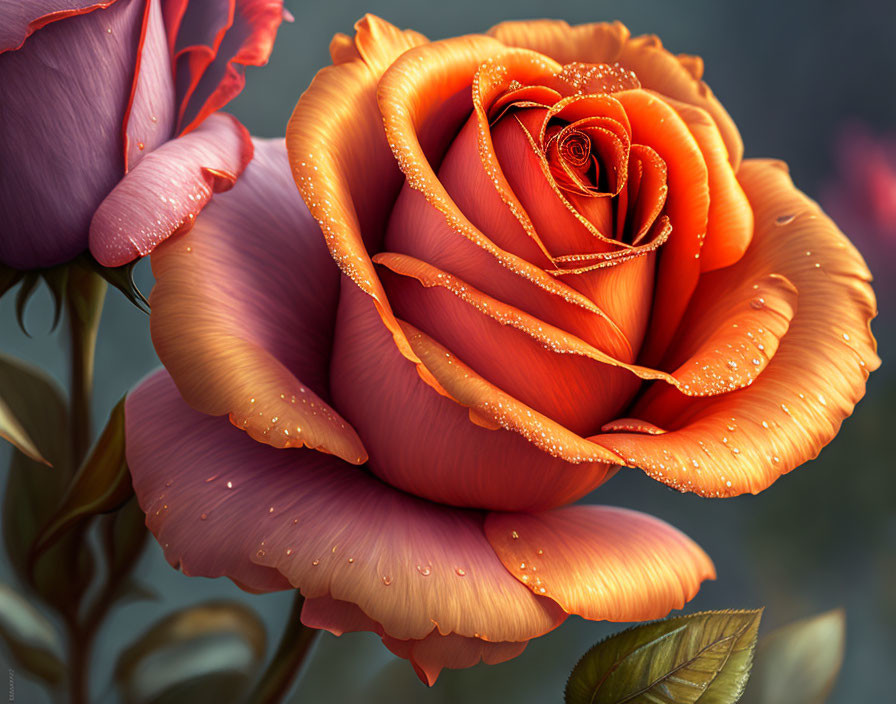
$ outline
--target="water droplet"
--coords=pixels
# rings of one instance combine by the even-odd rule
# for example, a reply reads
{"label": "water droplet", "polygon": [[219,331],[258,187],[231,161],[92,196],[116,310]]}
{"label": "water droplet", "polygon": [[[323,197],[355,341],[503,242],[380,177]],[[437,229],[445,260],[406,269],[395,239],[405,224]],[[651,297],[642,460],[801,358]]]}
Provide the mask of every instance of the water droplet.
{"label": "water droplet", "polygon": [[393,579],[389,576],[383,576],[382,579],[384,585],[387,586],[391,585]]}
{"label": "water droplet", "polygon": [[145,144],[142,142],[138,142],[137,145],[138,150],[143,151],[145,148]]}
{"label": "water droplet", "polygon": [[524,562],[520,564],[520,569],[522,570],[526,569],[526,565]]}
{"label": "water droplet", "polygon": [[207,513],[204,513],[200,514],[200,520],[206,520],[208,517]]}
{"label": "water droplet", "polygon": [[353,564],[354,563],[354,559],[353,557],[349,557],[347,561],[348,561],[349,564]]}
{"label": "water droplet", "polygon": [[427,566],[425,566],[418,564],[416,566],[417,571],[423,576],[429,576],[431,573],[431,569]]}
{"label": "water droplet", "polygon": [[519,538],[519,536],[518,532],[514,530],[514,531],[511,532],[511,538],[515,540]]}
{"label": "water droplet", "polygon": [[787,215],[783,215],[776,218],[775,223],[780,226],[786,225],[792,222],[796,218],[795,214],[789,214]]}
{"label": "water droplet", "polygon": [[226,484],[226,486],[228,489],[232,489],[233,487],[233,483],[230,481],[229,480]]}
{"label": "water droplet", "polygon": [[463,568],[457,567],[455,570],[456,574],[461,577],[465,576],[466,574],[465,570]]}
{"label": "water droplet", "polygon": [[320,560],[318,559],[314,559],[311,564],[315,567],[319,565],[320,564]]}

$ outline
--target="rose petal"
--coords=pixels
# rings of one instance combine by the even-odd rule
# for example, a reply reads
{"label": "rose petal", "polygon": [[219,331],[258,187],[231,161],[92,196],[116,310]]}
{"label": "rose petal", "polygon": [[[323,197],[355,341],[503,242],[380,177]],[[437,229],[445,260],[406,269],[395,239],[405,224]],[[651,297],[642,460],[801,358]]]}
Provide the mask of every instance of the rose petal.
{"label": "rose petal", "polygon": [[412,30],[401,30],[388,22],[374,15],[367,13],[354,26],[355,31],[354,44],[360,57],[367,65],[373,74],[379,76],[385,72],[398,56],[415,46],[425,44],[429,41],[424,35]]}
{"label": "rose petal", "polygon": [[49,24],[31,37],[21,49],[0,54],[0,163],[4,164],[4,176],[0,181],[0,207],[4,220],[4,233],[0,241],[0,261],[18,269],[48,267],[70,259],[87,248],[89,220],[100,203],[123,174],[122,148],[118,139],[131,85],[143,15],[142,4],[134,2],[118,2],[106,9],[99,9]]}
{"label": "rose petal", "polygon": [[179,121],[204,72],[215,58],[224,37],[234,20],[235,0],[214,0],[203,2],[191,2],[187,0],[167,2],[164,11],[171,55],[174,59],[176,92],[177,116]]}
{"label": "rose petal", "polygon": [[567,613],[593,620],[641,621],[665,617],[672,609],[680,609],[697,594],[702,580],[715,578],[715,570],[708,556],[690,539],[663,521],[635,511],[604,506],[579,505],[538,514],[490,513],[485,521],[486,535],[507,569],[536,594],[553,598]]}
{"label": "rose petal", "polygon": [[[730,496],[747,492],[758,493],[784,474],[816,456],[833,437],[864,393],[868,373],[880,364],[868,325],[876,310],[869,273],[859,254],[819,208],[793,186],[782,163],[747,159],[738,176],[753,209],[756,224],[752,243],[743,258],[734,266],[706,275],[724,281],[759,281],[772,274],[784,275],[798,290],[798,309],[769,366],[751,386],[719,397],[689,401],[687,415],[668,425],[644,408],[645,419],[670,431],[660,436],[625,434],[601,435],[592,439],[624,456],[627,463],[676,488],[710,496]],[[714,286],[708,285],[706,292],[715,296]]]}
{"label": "rose petal", "polygon": [[305,450],[281,451],[256,443],[221,419],[194,412],[182,401],[168,375],[160,371],[130,393],[126,408],[128,459],[137,495],[151,530],[163,546],[168,561],[196,575],[229,577],[242,584],[263,584],[264,575],[281,573],[309,599],[326,596],[355,604],[394,638],[417,640],[434,631],[499,640],[523,641],[551,630],[564,618],[552,602],[529,593],[504,569],[482,532],[482,513],[453,509],[406,495],[331,456]]}
{"label": "rose petal", "polygon": [[159,0],[153,0],[147,3],[141,32],[137,64],[135,68],[129,103],[124,118],[122,127],[125,157],[125,172],[137,165],[144,155],[160,146],[173,135],[175,117],[174,87],[171,61],[161,7]]}
{"label": "rose petal", "polygon": [[650,35],[632,38],[627,28],[619,22],[588,24],[571,27],[564,21],[538,20],[537,21],[505,22],[494,27],[488,32],[506,45],[531,49],[549,56],[562,64],[574,62],[611,64],[618,62],[625,68],[634,71],[643,88],[655,90],[674,99],[700,107],[707,111],[716,123],[725,143],[732,166],[736,171],[743,154],[743,144],[738,131],[730,117],[705,83],[701,81],[702,72],[695,72],[697,57],[677,57],[665,50],[657,37]]}
{"label": "rose petal", "polygon": [[426,685],[433,686],[442,668],[459,669],[469,667],[483,661],[489,664],[495,664],[517,657],[525,648],[528,642],[493,642],[451,634],[442,636],[436,629],[421,640],[400,640],[385,634],[381,625],[369,618],[354,604],[325,597],[305,600],[301,615],[302,621],[306,626],[327,630],[337,636],[347,632],[366,631],[374,632],[381,636],[385,645],[397,656],[410,660],[417,674]]}
{"label": "rose petal", "polygon": [[120,266],[149,253],[159,244],[176,232],[187,230],[214,192],[225,191],[232,187],[252,156],[252,143],[246,130],[234,117],[221,113],[208,119],[201,127],[190,134],[168,142],[145,157],[109,194],[94,213],[90,226],[90,250],[103,266]]}
{"label": "rose petal", "polygon": [[[164,370],[159,370],[147,378],[128,394],[125,408],[127,460],[137,498],[146,515],[146,523],[164,549],[166,560],[189,576],[217,577],[226,575],[243,588],[256,593],[288,589],[290,583],[275,570],[255,564],[250,559],[258,538],[251,530],[237,529],[240,520],[244,520],[247,489],[252,487],[240,481],[243,466],[259,466],[251,460],[241,467],[239,457],[253,457],[246,445],[267,449],[243,436],[222,419],[203,416],[189,408],[179,396],[172,380]],[[312,458],[319,453],[307,452],[303,457]]]}
{"label": "rose petal", "polygon": [[[702,298],[705,305],[692,307],[672,361],[677,368],[673,374],[638,365],[628,364],[591,346],[580,339],[486,295],[453,276],[405,255],[381,252],[373,260],[398,274],[417,280],[425,289],[403,286],[397,276],[386,280],[394,308],[403,319],[436,338],[500,388],[577,432],[586,432],[566,416],[592,404],[604,407],[623,404],[635,389],[617,374],[601,373],[600,366],[616,367],[644,380],[661,380],[681,396],[711,396],[726,393],[751,384],[774,355],[795,311],[796,289],[782,276],[769,276],[757,283],[742,282],[734,296],[729,290]],[[584,394],[598,398],[578,399],[583,390],[600,389],[600,393]],[[526,379],[516,379],[513,373],[518,366],[526,371]],[[552,386],[557,386],[557,396],[550,408],[542,408],[555,392]],[[646,405],[653,409],[654,397]],[[596,368],[587,368],[596,361]]]}
{"label": "rose petal", "polygon": [[622,330],[603,310],[586,296],[563,281],[521,258],[503,250],[477,231],[474,240],[468,237],[474,230],[460,231],[419,192],[405,184],[394,206],[384,247],[390,251],[403,253],[427,262],[455,275],[486,293],[563,329],[571,331],[595,345],[619,351],[620,356],[632,358],[634,354]]}
{"label": "rose petal", "polygon": [[113,4],[117,0],[29,0],[29,2],[4,2],[0,8],[0,53],[21,48],[28,37],[36,31],[53,22],[105,8]]}
{"label": "rose petal", "polygon": [[268,61],[279,26],[284,17],[283,0],[236,0],[232,24],[227,30],[212,60],[204,70],[188,100],[183,106],[180,118],[181,132],[186,133],[194,129],[209,116],[224,106],[241,91],[245,83],[245,66],[264,66]]}
{"label": "rose petal", "polygon": [[362,463],[367,456],[357,435],[328,404],[328,364],[340,276],[291,180],[283,141],[256,141],[256,156],[233,191],[215,198],[187,237],[179,238],[156,251],[152,261],[157,283],[151,294],[151,327],[156,350],[176,381],[183,396],[194,408],[210,415],[229,415],[232,422],[257,440],[278,447],[310,447],[338,455],[349,462]]}
{"label": "rose petal", "polygon": [[[389,139],[407,178],[407,183],[393,209],[386,246],[391,250],[409,254],[458,275],[503,300],[517,299],[516,305],[525,306],[517,300],[523,296],[530,298],[544,316],[579,318],[583,329],[595,323],[593,313],[605,317],[596,305],[570,287],[524,259],[501,249],[474,227],[453,202],[436,175],[426,153],[426,124],[445,119],[445,105],[469,89],[469,81],[481,63],[493,55],[500,46],[481,37],[466,37],[417,47],[403,54],[380,80],[378,92],[380,106]],[[382,312],[404,355],[416,362],[388,312]],[[453,137],[463,124],[448,120],[441,130]],[[372,271],[361,277],[358,271],[353,277],[367,291],[367,279],[377,284]],[[353,261],[358,255],[340,247],[336,259]],[[493,285],[481,280],[486,272]],[[383,302],[377,297],[378,309],[383,309]],[[574,305],[586,312],[570,310]]]}
{"label": "rose petal", "polygon": [[383,639],[387,647],[398,656],[408,658],[422,682],[430,686],[434,685],[442,669],[460,669],[470,667],[482,662],[489,664],[497,664],[515,658],[525,650],[529,641],[517,642],[493,642],[451,634],[446,636],[433,632],[424,639],[417,641],[400,641],[387,637]]}
{"label": "rose petal", "polygon": [[[321,69],[301,97],[287,127],[286,142],[295,181],[312,215],[321,225],[330,251],[344,273],[375,300],[377,307],[403,353],[414,358],[391,312],[367,250],[376,251],[383,238],[386,220],[403,180],[383,131],[370,128],[382,120],[375,100],[380,71],[357,59]],[[421,37],[402,34],[387,55],[395,58]],[[376,54],[383,62],[387,54]]]}
{"label": "rose petal", "polygon": [[[507,510],[536,510],[573,501],[606,480],[620,458],[585,440],[490,385],[438,345],[421,339],[412,343],[426,366],[415,370],[398,352],[367,296],[348,281],[343,283],[331,370],[331,386],[335,403],[358,431],[370,454],[370,469],[392,485],[416,495],[449,504]],[[433,390],[440,382],[451,386],[449,399]],[[424,383],[421,377],[431,368],[440,381]]]}
{"label": "rose petal", "polygon": [[622,363],[557,328],[482,293],[461,280],[423,262],[400,254],[380,253],[373,260],[401,276],[387,275],[385,282],[395,314],[446,347],[484,378],[524,404],[578,433],[588,435],[622,408],[638,388],[638,379],[620,367]]}
{"label": "rose petal", "polygon": [[652,147],[666,164],[668,189],[664,211],[671,221],[672,232],[662,248],[658,265],[652,315],[641,359],[651,367],[658,362],[677,328],[700,275],[699,254],[706,233],[708,208],[710,203],[707,168],[697,144],[684,122],[668,104],[643,90],[617,92],[614,96],[623,105],[632,125],[632,142]]}
{"label": "rose petal", "polygon": [[489,29],[488,34],[509,46],[526,48],[542,53],[565,65],[573,62],[592,63],[612,63],[619,54],[630,35],[629,31],[621,22],[588,24],[572,26],[562,20],[535,20],[533,21],[510,21],[501,23]]}
{"label": "rose petal", "polygon": [[674,424],[690,412],[691,401],[684,393],[706,396],[714,395],[699,390],[714,390],[717,394],[736,390],[750,385],[763,373],[778,349],[780,341],[787,332],[798,306],[798,292],[791,282],[781,275],[772,274],[756,280],[750,279],[742,280],[727,274],[703,278],[663,367],[675,369],[674,375],[680,382],[680,388],[656,385],[637,403],[633,412],[638,417],[644,410],[661,425]]}
{"label": "rose petal", "polygon": [[710,198],[706,237],[700,253],[701,271],[710,271],[728,266],[739,260],[749,245],[753,231],[753,217],[752,210],[729,162],[726,148],[715,123],[705,110],[669,99],[668,101],[687,125],[702,152],[708,171]]}

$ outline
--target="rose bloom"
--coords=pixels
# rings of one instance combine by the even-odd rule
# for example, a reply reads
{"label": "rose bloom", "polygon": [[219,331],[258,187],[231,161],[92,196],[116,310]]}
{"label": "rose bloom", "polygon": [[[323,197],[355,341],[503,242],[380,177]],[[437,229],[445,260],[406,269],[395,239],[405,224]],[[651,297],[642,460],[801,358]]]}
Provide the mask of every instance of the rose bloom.
{"label": "rose bloom", "polygon": [[187,228],[214,192],[230,188],[253,155],[247,130],[229,114],[213,114],[242,90],[244,66],[265,64],[284,13],[281,0],[22,0],[0,2],[0,162],[5,166],[0,183],[0,210],[3,214],[0,263],[22,270],[49,267],[71,259],[89,248],[104,266],[119,266],[145,254],[173,232]]}
{"label": "rose bloom", "polygon": [[231,192],[215,198],[189,234],[163,244],[154,254],[151,328],[165,368],[131,392],[127,405],[128,458],[138,498],[169,561],[190,575],[228,576],[251,592],[297,587],[305,595],[302,622],[334,633],[371,630],[431,684],[441,669],[507,660],[572,614],[612,621],[652,620],[682,606],[715,571],[707,556],[688,538],[654,518],[620,508],[569,504],[595,489],[621,466],[635,467],[679,490],[717,497],[758,491],[819,452],[862,396],[867,375],[879,363],[868,324],[875,307],[866,267],[852,246],[815,204],[794,188],[781,162],[742,161],[738,131],[701,79],[700,59],[670,55],[653,36],[631,39],[622,24],[504,23],[488,33],[434,42],[369,16],[331,43],[334,65],[320,71],[296,107],[285,138],[293,175],[308,209],[295,194],[282,142],[260,142],[245,175]]}

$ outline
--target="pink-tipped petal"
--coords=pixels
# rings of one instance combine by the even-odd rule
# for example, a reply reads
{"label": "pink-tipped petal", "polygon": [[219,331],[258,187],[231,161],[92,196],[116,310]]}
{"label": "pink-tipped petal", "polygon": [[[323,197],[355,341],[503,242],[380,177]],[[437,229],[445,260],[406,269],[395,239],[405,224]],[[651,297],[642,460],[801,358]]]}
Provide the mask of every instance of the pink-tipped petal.
{"label": "pink-tipped petal", "polygon": [[230,189],[252,157],[252,143],[245,128],[232,116],[220,113],[209,118],[193,133],[166,143],[147,156],[118,183],[96,210],[90,223],[90,250],[103,266],[120,266],[148,253],[171,235],[190,228],[195,218],[214,193]]}
{"label": "pink-tipped petal", "polygon": [[[289,589],[289,582],[275,570],[255,564],[249,559],[258,537],[240,523],[252,504],[252,486],[241,481],[240,462],[257,463],[244,443],[254,444],[222,420],[204,416],[193,411],[181,400],[171,379],[164,370],[158,370],[129,393],[125,408],[127,457],[135,492],[146,517],[146,523],[163,548],[168,561],[189,576],[215,577],[226,576],[248,591],[263,592]],[[197,442],[201,434],[204,442]]]}
{"label": "pink-tipped petal", "polygon": [[695,596],[703,580],[716,578],[714,568],[709,558],[694,542],[665,522],[642,513],[615,507],[580,505],[537,514],[490,513],[485,522],[486,535],[507,569],[536,594],[554,599],[567,613],[593,620],[640,621],[664,617],[673,609],[678,609]]}
{"label": "pink-tipped petal", "polygon": [[328,364],[338,297],[339,271],[328,255],[318,226],[311,218],[292,181],[283,140],[255,140],[257,154],[233,191],[216,197],[187,236],[170,241],[153,255],[153,268],[157,283],[150,297],[152,338],[160,357],[170,371],[185,399],[196,409],[214,416],[228,414],[232,422],[257,440],[278,447],[310,447],[338,455],[349,462],[362,463],[367,455],[352,428],[329,406]]}
{"label": "pink-tipped petal", "polygon": [[306,450],[278,450],[255,442],[222,419],[197,413],[184,403],[167,373],[159,372],[148,379],[129,395],[126,410],[128,460],[140,505],[146,513],[148,525],[164,549],[168,560],[193,575],[226,576],[245,586],[271,589],[286,586],[269,575],[282,574],[309,599],[327,596],[355,604],[393,639],[423,639],[432,632],[504,641],[524,641],[553,629],[564,617],[555,603],[530,593],[508,573],[496,556],[482,530],[483,513],[450,508],[404,494],[334,457]]}
{"label": "pink-tipped petal", "polygon": [[99,9],[52,23],[33,35],[20,49],[0,54],[0,162],[4,171],[0,184],[0,211],[3,215],[3,235],[0,239],[0,261],[17,269],[48,267],[70,259],[87,248],[90,219],[99,204],[120,179],[124,168],[120,135],[135,66],[144,12],[140,2],[117,2],[106,9]]}

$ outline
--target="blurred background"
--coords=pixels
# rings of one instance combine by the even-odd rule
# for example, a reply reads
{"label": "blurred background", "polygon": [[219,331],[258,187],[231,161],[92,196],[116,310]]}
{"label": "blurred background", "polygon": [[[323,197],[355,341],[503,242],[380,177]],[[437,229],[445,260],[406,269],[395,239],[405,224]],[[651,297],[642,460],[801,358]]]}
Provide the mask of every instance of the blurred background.
{"label": "blurred background", "polygon": [[[748,157],[777,157],[789,162],[795,183],[825,206],[865,255],[874,274],[881,313],[873,325],[885,364],[870,380],[867,395],[834,442],[814,461],[786,476],[761,495],[713,501],[675,493],[634,470],[626,470],[584,501],[636,508],[667,520],[698,541],[717,563],[718,581],[707,583],[686,611],[766,606],[763,630],[842,605],[847,612],[847,650],[842,672],[829,702],[893,701],[889,675],[896,660],[896,475],[888,437],[896,420],[896,377],[890,367],[896,327],[891,270],[896,262],[896,61],[892,46],[896,5],[877,1],[757,0],[747,3],[645,1],[575,2],[568,0],[455,0],[451,3],[390,0],[347,0],[319,3],[286,0],[296,22],[283,25],[269,66],[248,71],[246,90],[229,107],[255,135],[280,136],[296,101],[318,68],[329,62],[327,47],[334,32],[351,33],[354,21],[368,11],[435,39],[483,30],[504,19],[554,17],[575,23],[620,19],[635,33],[656,33],[671,51],[702,55],[706,65],[705,78],[740,128]],[[559,702],[568,672],[585,649],[622,626],[571,618],[558,630],[531,643],[523,655],[507,664],[444,672],[434,689],[426,691],[405,661],[396,660],[371,634],[321,635],[290,700],[307,704],[354,701],[387,702]],[[115,701],[109,675],[117,654],[154,621],[171,610],[214,597],[241,600],[259,613],[274,644],[289,614],[291,594],[250,596],[223,579],[194,581],[171,569],[153,540],[138,565],[138,577],[152,584],[162,598],[115,609],[101,635],[95,654],[93,688],[96,701]],[[147,318],[113,291],[107,297],[98,350],[94,427],[101,427],[122,394],[158,364],[150,341]],[[33,338],[24,337],[15,322],[13,295],[0,299],[0,350],[43,367],[65,385],[64,335],[49,333],[53,310],[44,288],[27,310],[26,321]],[[16,682],[17,701],[38,703],[50,700],[23,675]],[[153,285],[146,261],[138,269],[139,284],[146,293]],[[0,448],[0,482],[5,482],[6,447]],[[8,564],[0,564],[0,581],[13,581]]]}

